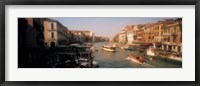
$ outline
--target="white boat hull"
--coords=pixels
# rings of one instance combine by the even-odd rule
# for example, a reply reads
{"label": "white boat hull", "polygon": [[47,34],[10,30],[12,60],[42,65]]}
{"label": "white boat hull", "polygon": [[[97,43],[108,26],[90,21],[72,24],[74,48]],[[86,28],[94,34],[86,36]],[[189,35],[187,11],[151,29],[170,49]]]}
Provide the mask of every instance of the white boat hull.
{"label": "white boat hull", "polygon": [[147,55],[151,56],[155,56],[156,55],[155,52],[154,53],[151,49],[147,49]]}
{"label": "white boat hull", "polygon": [[104,48],[102,48],[103,50],[111,52],[114,52],[115,50]]}

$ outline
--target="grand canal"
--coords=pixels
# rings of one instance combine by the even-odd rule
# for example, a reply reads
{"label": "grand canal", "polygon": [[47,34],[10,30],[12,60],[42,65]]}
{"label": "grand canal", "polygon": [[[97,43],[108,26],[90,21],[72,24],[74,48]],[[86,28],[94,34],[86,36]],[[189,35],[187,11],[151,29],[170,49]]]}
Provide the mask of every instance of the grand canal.
{"label": "grand canal", "polygon": [[94,60],[97,61],[101,69],[102,68],[180,68],[183,66],[179,63],[181,62],[175,62],[173,61],[160,58],[156,58],[153,60],[149,60],[151,59],[146,56],[145,57],[146,63],[142,64],[138,64],[130,60],[125,59],[127,58],[129,54],[133,53],[139,55],[139,56],[143,55],[143,54],[136,51],[132,51],[124,50],[119,48],[118,47],[116,52],[108,52],[101,49],[101,46],[105,44],[106,43],[95,43],[94,45],[98,51],[96,52],[94,52],[94,56],[95,56]]}

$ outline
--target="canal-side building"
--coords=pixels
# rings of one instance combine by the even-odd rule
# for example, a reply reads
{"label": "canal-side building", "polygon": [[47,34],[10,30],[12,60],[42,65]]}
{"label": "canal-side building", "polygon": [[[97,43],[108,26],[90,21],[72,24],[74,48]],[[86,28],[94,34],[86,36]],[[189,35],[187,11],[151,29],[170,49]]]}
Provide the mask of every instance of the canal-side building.
{"label": "canal-side building", "polygon": [[82,43],[86,41],[86,37],[84,33],[82,32],[84,31],[74,30],[70,30],[74,35],[74,41],[78,43]]}
{"label": "canal-side building", "polygon": [[153,26],[154,30],[154,42],[156,43],[160,43],[164,41],[164,29],[165,29],[167,25],[175,23],[174,19],[172,22],[172,20],[168,21],[170,20],[165,20],[163,21],[159,21],[155,23],[154,24],[154,28]]}
{"label": "canal-side building", "polygon": [[[158,48],[163,50],[165,51],[182,52],[182,20],[180,19],[167,19],[165,20],[152,23],[141,24],[135,25],[129,25],[125,26],[125,28],[119,33],[115,36],[113,40],[117,40],[119,44],[128,44],[128,45],[140,42],[141,43],[153,44],[154,46],[154,48]],[[118,39],[115,38],[118,37]]]}
{"label": "canal-side building", "polygon": [[149,24],[146,24],[143,26],[144,30],[144,42],[146,43],[150,42],[148,41],[149,39],[149,28],[148,30]]}
{"label": "canal-side building", "polygon": [[130,45],[135,43],[136,42],[141,42],[143,39],[143,30],[142,29],[138,29],[142,26],[140,25],[128,25],[122,30],[126,32],[126,38],[125,36],[126,40],[125,39],[126,43],[126,44]]}
{"label": "canal-side building", "polygon": [[149,41],[152,43],[156,42],[155,41],[155,28],[154,24],[155,26],[154,22],[149,29],[150,29],[150,32],[149,37],[150,37]]}
{"label": "canal-side building", "polygon": [[89,42],[95,42],[95,36],[94,32],[85,30],[86,31],[82,31],[84,34],[86,38],[86,41]]}
{"label": "canal-side building", "polygon": [[135,41],[134,37],[135,33],[134,35],[134,27],[136,26],[132,25],[129,25],[125,27],[124,31],[126,32],[127,44],[130,44],[128,45],[133,44],[134,39]]}
{"label": "canal-side building", "polygon": [[154,38],[153,42],[155,43],[159,43],[163,41],[161,41],[162,39],[161,33],[162,25],[162,24],[158,22],[154,24],[153,29],[154,33],[152,34],[154,34]]}
{"label": "canal-side building", "polygon": [[70,30],[66,29],[64,29],[64,33],[66,34],[66,41],[65,39],[66,43],[64,44],[68,45],[72,44],[74,41],[73,36],[74,38],[74,35]]}
{"label": "canal-side building", "polygon": [[180,24],[177,20],[176,22],[175,22],[171,24],[169,24],[165,27],[164,32],[164,41],[162,45],[162,49],[164,50],[178,52],[182,52],[182,36]]}
{"label": "canal-side building", "polygon": [[127,44],[133,44],[134,38],[134,33],[131,29],[130,31],[127,31]]}
{"label": "canal-side building", "polygon": [[44,33],[45,45],[49,47],[54,47],[58,46],[58,30],[57,21],[52,19],[46,18],[44,21]]}
{"label": "canal-side building", "polygon": [[154,42],[154,35],[153,24],[151,23],[149,23],[145,25],[144,28],[144,39],[146,43],[150,43]]}
{"label": "canal-side building", "polygon": [[43,24],[43,19],[41,18],[18,18],[18,66],[19,68],[34,67],[40,66],[40,67],[44,66],[43,63],[45,63],[44,60],[44,52],[43,54],[44,46],[44,38],[43,29],[44,31]]}
{"label": "canal-side building", "polygon": [[126,38],[126,33],[127,32],[123,31],[119,33],[119,43],[122,44],[126,44],[127,36]]}
{"label": "canal-side building", "polygon": [[64,32],[64,30],[68,30],[67,27],[64,26],[59,22],[55,20],[47,18],[45,18],[43,24],[44,22],[44,35],[45,45],[49,47],[55,47],[59,45],[66,45],[68,44],[68,40],[70,40],[66,38],[68,38],[67,36],[68,34]]}
{"label": "canal-side building", "polygon": [[136,38],[137,36],[136,42],[144,43],[145,42],[144,37],[145,36],[144,33],[144,25],[138,25],[138,28],[136,34],[137,35]]}
{"label": "canal-side building", "polygon": [[119,33],[118,33],[113,37],[113,41],[117,43],[119,42]]}
{"label": "canal-side building", "polygon": [[94,32],[82,30],[71,30],[69,31],[73,34],[73,38],[75,41],[76,42],[82,43],[83,42],[95,42],[95,37]]}
{"label": "canal-side building", "polygon": [[95,42],[102,42],[109,41],[109,38],[108,37],[100,36],[95,36]]}

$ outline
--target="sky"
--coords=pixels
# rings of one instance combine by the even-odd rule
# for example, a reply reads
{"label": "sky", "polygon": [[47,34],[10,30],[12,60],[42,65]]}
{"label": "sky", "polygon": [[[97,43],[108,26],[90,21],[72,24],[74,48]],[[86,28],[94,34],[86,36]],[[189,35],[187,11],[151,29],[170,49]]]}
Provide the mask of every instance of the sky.
{"label": "sky", "polygon": [[110,38],[115,36],[117,33],[121,32],[123,28],[127,25],[133,25],[140,24],[151,23],[156,22],[160,20],[168,19],[170,18],[164,17],[55,17],[50,19],[54,19],[58,21],[68,28],[70,30],[86,30],[94,32],[95,36],[105,36]]}

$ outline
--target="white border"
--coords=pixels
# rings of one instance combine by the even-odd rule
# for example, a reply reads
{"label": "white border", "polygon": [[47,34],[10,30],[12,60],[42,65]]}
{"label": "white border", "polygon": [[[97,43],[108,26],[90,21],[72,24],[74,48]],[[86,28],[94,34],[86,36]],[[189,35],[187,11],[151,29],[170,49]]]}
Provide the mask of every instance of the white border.
{"label": "white border", "polygon": [[[8,81],[194,81],[195,79],[195,6],[193,5],[161,5],[145,5],[147,6],[139,5],[132,5],[134,6],[128,5],[125,6],[121,5],[107,5],[105,6],[101,5],[95,6],[87,5],[83,6],[71,5],[66,6],[62,5],[57,6],[41,5],[36,6],[20,5],[5,5],[6,10],[5,14],[6,16],[5,20],[6,24],[6,47],[6,56],[5,60],[6,60],[5,80]],[[17,17],[183,17],[183,68],[123,68],[117,69],[111,68],[107,69],[103,68],[97,69],[47,69],[49,68],[43,69],[17,69],[17,28]]]}

